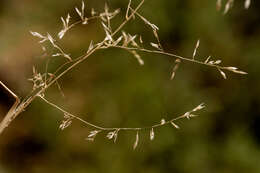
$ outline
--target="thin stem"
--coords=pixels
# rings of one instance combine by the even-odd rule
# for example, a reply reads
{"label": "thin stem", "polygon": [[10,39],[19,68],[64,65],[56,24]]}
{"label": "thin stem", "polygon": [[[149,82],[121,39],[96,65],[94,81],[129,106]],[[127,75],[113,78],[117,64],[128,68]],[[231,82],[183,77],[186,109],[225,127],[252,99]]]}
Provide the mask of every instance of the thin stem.
{"label": "thin stem", "polygon": [[57,109],[63,113],[68,115],[75,119],[76,119],[85,124],[98,130],[106,131],[110,131],[118,129],[121,130],[129,131],[133,131],[148,130],[152,128],[157,128],[163,126],[164,126],[180,119],[186,118],[188,117],[184,114],[180,116],[164,122],[165,123],[161,123],[155,124],[151,126],[141,127],[137,128],[125,127],[109,128],[103,127],[96,125],[93,124],[73,114],[66,111],[62,108],[58,106],[58,105],[51,102],[46,99],[46,98],[39,96],[44,102]]}
{"label": "thin stem", "polygon": [[151,50],[143,48],[128,47],[122,46],[109,46],[111,47],[118,48],[126,50],[134,50],[144,52],[159,54],[168,56],[178,58],[182,60],[191,62],[204,65],[213,67],[222,69],[226,69],[227,68],[218,65],[206,63],[190,58],[186,58],[178,55],[166,52],[157,50]]}
{"label": "thin stem", "polygon": [[85,124],[97,129],[102,130],[113,130],[116,128],[104,128],[90,123],[86,121],[81,118],[79,118],[79,117],[72,114],[66,111],[62,108],[53,103],[49,101],[43,97],[38,97],[40,98],[45,102],[55,108],[59,110],[65,114],[67,114],[75,119],[76,119],[80,121]]}

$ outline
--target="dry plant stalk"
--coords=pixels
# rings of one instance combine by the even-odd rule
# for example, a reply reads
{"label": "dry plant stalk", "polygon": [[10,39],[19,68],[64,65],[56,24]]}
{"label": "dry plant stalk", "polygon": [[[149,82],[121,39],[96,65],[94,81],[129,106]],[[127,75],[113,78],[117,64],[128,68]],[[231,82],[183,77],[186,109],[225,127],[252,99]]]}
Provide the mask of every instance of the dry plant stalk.
{"label": "dry plant stalk", "polygon": [[[139,141],[139,132],[146,130],[150,131],[150,140],[154,140],[155,136],[155,129],[162,126],[170,125],[178,130],[180,128],[176,123],[177,120],[185,118],[189,119],[197,116],[196,112],[202,110],[205,106],[203,103],[198,105],[193,109],[175,118],[169,120],[161,119],[161,121],[151,126],[147,127],[130,128],[122,127],[116,127],[108,128],[99,126],[91,123],[65,110],[56,104],[50,101],[45,98],[45,93],[48,88],[56,83],[60,91],[58,80],[71,70],[90,56],[97,51],[103,49],[116,48],[125,50],[134,55],[140,65],[144,65],[144,62],[138,52],[144,52],[163,55],[175,58],[175,64],[170,78],[173,79],[181,62],[189,62],[211,67],[219,71],[223,78],[226,79],[227,77],[224,71],[228,71],[240,74],[248,74],[235,67],[221,65],[221,60],[211,60],[211,56],[202,61],[195,59],[195,57],[199,49],[200,41],[198,40],[195,46],[192,57],[188,58],[170,53],[164,51],[159,38],[158,32],[159,28],[148,20],[138,12],[145,0],[142,0],[134,9],[132,6],[131,0],[129,0],[124,21],[114,30],[111,26],[111,20],[120,13],[119,8],[111,12],[107,5],[105,5],[104,12],[98,13],[93,9],[91,9],[91,16],[85,16],[85,4],[82,0],[81,8],[75,8],[76,13],[80,16],[80,20],[74,23],[70,23],[71,18],[69,13],[65,18],[61,17],[63,28],[57,35],[58,39],[62,39],[66,34],[70,30],[77,25],[87,25],[90,20],[99,20],[104,30],[105,35],[103,40],[99,42],[91,41],[86,53],[74,59],[70,54],[66,53],[62,47],[58,43],[49,33],[45,35],[35,32],[29,31],[32,35],[38,38],[43,50],[46,50],[43,44],[48,42],[57,52],[52,55],[52,57],[61,56],[68,60],[53,72],[48,72],[48,66],[49,60],[47,61],[46,70],[44,73],[39,73],[34,66],[32,79],[29,79],[33,84],[32,92],[26,97],[22,101],[0,81],[0,84],[17,99],[15,103],[0,124],[0,135],[11,121],[27,108],[36,98],[39,98],[49,105],[64,113],[64,119],[59,127],[62,130],[70,126],[73,120],[77,120],[94,129],[89,134],[86,140],[93,141],[98,134],[102,132],[107,133],[106,137],[116,142],[119,131],[136,131],[136,139],[133,146],[134,150],[137,146]],[[151,48],[144,48],[143,43],[142,36],[132,35],[122,30],[122,29],[133,17],[138,17],[147,25],[152,29],[156,42],[150,42]],[[247,4],[251,2],[247,0]]]}

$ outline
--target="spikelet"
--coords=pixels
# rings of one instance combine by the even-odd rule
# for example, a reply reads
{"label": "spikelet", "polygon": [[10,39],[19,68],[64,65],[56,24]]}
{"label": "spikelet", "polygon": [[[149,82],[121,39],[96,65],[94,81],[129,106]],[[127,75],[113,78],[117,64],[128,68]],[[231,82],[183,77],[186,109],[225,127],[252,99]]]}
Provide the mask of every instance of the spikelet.
{"label": "spikelet", "polygon": [[133,150],[135,150],[138,145],[139,141],[139,132],[137,130],[136,135],[136,137],[135,142],[133,146]]}

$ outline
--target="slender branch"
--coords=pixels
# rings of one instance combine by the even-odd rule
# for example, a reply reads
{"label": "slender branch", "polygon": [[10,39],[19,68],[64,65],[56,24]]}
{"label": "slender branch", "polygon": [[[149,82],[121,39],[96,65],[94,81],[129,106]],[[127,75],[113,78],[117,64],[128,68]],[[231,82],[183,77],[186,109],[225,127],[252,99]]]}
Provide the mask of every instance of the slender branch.
{"label": "slender branch", "polygon": [[46,103],[59,110],[65,114],[67,114],[72,117],[80,121],[85,124],[97,129],[102,130],[113,130],[117,128],[104,128],[90,123],[86,121],[81,118],[79,118],[79,117],[72,114],[64,110],[64,109],[49,101],[45,98],[40,96],[39,98],[40,98]]}
{"label": "slender branch", "polygon": [[217,65],[213,64],[205,63],[201,61],[196,60],[191,58],[186,58],[179,55],[174,54],[162,51],[156,50],[151,50],[143,48],[133,47],[120,46],[116,45],[117,46],[109,46],[111,47],[118,48],[126,50],[134,50],[138,51],[151,53],[164,55],[172,57],[181,59],[182,60],[191,62],[199,64],[208,66],[217,68],[221,69],[225,69],[227,68]]}
{"label": "slender branch", "polygon": [[[99,126],[91,123],[81,118],[80,117],[66,111],[62,108],[43,97],[40,96],[39,98],[41,98],[44,102],[57,109],[63,113],[70,116],[75,119],[76,119],[84,124],[94,128],[98,130],[106,131],[110,131],[118,129],[120,130],[133,131],[148,130],[152,128],[157,128],[163,126],[164,126],[171,123],[184,118],[188,118],[187,114],[184,114],[175,118],[172,119],[164,122],[162,123],[158,123],[151,126],[141,127],[136,128],[126,127],[118,127],[108,128]],[[192,112],[192,111],[193,110],[189,111]]]}

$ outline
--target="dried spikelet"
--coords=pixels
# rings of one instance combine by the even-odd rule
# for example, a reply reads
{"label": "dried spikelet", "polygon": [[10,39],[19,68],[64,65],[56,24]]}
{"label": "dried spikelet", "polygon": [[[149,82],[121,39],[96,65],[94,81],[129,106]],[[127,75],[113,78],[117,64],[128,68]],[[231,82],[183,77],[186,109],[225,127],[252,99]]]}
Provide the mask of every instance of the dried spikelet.
{"label": "dried spikelet", "polygon": [[161,50],[159,44],[153,43],[151,41],[150,45],[155,48],[159,50]]}
{"label": "dried spikelet", "polygon": [[72,59],[69,54],[67,54],[63,53],[63,57],[64,57],[70,61],[72,61]]}
{"label": "dried spikelet", "polygon": [[196,107],[191,111],[194,112],[195,112],[200,110],[204,108],[205,108],[205,104],[203,103],[202,103]]}
{"label": "dried spikelet", "polygon": [[76,12],[77,12],[81,19],[82,19],[82,14],[78,8],[76,6],[75,8]]}
{"label": "dried spikelet", "polygon": [[171,122],[172,126],[177,129],[180,129],[180,127],[172,121]]}
{"label": "dried spikelet", "polygon": [[56,53],[51,56],[53,57],[62,56],[69,60],[70,61],[72,61],[72,59],[69,55],[62,52],[63,53]]}
{"label": "dried spikelet", "polygon": [[184,115],[184,117],[186,117],[188,119],[192,118],[190,116],[190,112],[186,112]]}
{"label": "dried spikelet", "polygon": [[108,26],[107,27],[105,23],[101,22],[102,26],[103,26],[104,30],[110,33],[111,33],[111,31],[109,27]]}
{"label": "dried spikelet", "polygon": [[113,139],[114,137],[114,144],[116,142],[118,134],[118,131],[121,129],[116,129],[116,130],[108,133],[106,137],[109,139]]}
{"label": "dried spikelet", "polygon": [[127,47],[130,42],[131,44],[131,45],[135,47],[139,47],[139,46],[135,41],[135,37],[136,39],[137,35],[133,35],[133,36],[130,34],[129,33],[127,34],[123,31],[122,30],[122,35],[124,39],[124,41],[122,45],[123,47]]}
{"label": "dried spikelet", "polygon": [[93,45],[93,40],[91,40],[87,53],[88,53],[92,50],[94,46]]}
{"label": "dried spikelet", "polygon": [[242,74],[246,75],[244,74],[248,74],[248,73],[243,71],[237,70],[233,70],[234,73]]}
{"label": "dried spikelet", "polygon": [[155,30],[159,30],[158,26],[154,25],[156,24],[151,24],[150,22],[150,26],[152,27],[153,31]]}
{"label": "dried spikelet", "polygon": [[47,38],[43,36],[39,33],[37,32],[36,32],[30,31],[31,34],[36,37],[41,38]]}
{"label": "dried spikelet", "polygon": [[208,56],[208,58],[203,62],[206,64],[207,64],[211,57],[212,56]]}
{"label": "dried spikelet", "polygon": [[153,33],[156,39],[159,40],[159,37],[156,29],[153,29]]}
{"label": "dried spikelet", "polygon": [[235,67],[223,67],[224,69],[234,72],[235,73],[242,74],[246,75],[244,74],[248,74],[248,73],[240,70],[236,70],[239,68]]}
{"label": "dried spikelet", "polygon": [[[171,78],[171,80],[173,80],[175,76],[176,72],[174,71],[172,71]],[[175,66],[176,66],[176,65],[175,64]]]}
{"label": "dried spikelet", "polygon": [[244,5],[245,9],[248,9],[250,7],[251,1],[252,0],[245,0],[245,4]]}
{"label": "dried spikelet", "polygon": [[217,0],[216,7],[217,10],[219,11],[221,9],[222,5],[222,0]]}
{"label": "dried spikelet", "polygon": [[48,33],[47,32],[47,37],[48,39],[55,48],[56,46],[55,42],[54,44],[55,41],[52,36]]}
{"label": "dried spikelet", "polygon": [[46,47],[41,45],[42,50],[45,52],[46,51]]}
{"label": "dried spikelet", "polygon": [[105,30],[106,38],[105,36],[105,41],[109,41],[109,43],[113,42],[113,39],[109,31],[107,30]]}
{"label": "dried spikelet", "polygon": [[196,44],[195,48],[193,52],[193,60],[195,58],[197,51],[198,48],[200,44],[200,40],[198,40]]}
{"label": "dried spikelet", "polygon": [[173,68],[171,76],[171,80],[174,79],[177,69],[178,71],[179,65],[181,61],[180,59],[176,59],[175,62],[175,66]]}
{"label": "dried spikelet", "polygon": [[63,130],[71,125],[72,121],[63,121],[63,123],[58,127],[62,130]]}
{"label": "dried spikelet", "polygon": [[88,19],[89,18],[85,17],[82,23],[84,25],[88,24]]}
{"label": "dried spikelet", "polygon": [[109,10],[107,5],[105,5],[105,12],[101,13],[100,13],[99,17],[100,17],[102,21],[106,22],[110,25],[111,24],[109,24],[111,19],[113,19],[118,13],[119,15],[120,9],[117,9],[113,11],[115,12],[110,12],[109,14],[108,10]]}
{"label": "dried spikelet", "polygon": [[133,35],[128,34],[128,42],[132,44],[131,45],[135,47],[139,47],[137,43],[135,41],[135,37],[136,39],[137,35],[131,36]]}
{"label": "dried spikelet", "polygon": [[106,137],[109,139],[112,139],[114,136],[115,135],[115,131],[111,131],[113,132],[109,132]]}
{"label": "dried spikelet", "polygon": [[153,127],[150,131],[150,140],[153,140],[155,135],[154,134],[154,130]]}
{"label": "dried spikelet", "polygon": [[65,21],[63,17],[61,17],[62,22],[64,27],[66,27],[67,26],[67,22]]}
{"label": "dried spikelet", "polygon": [[190,114],[189,117],[191,118],[199,116],[200,115]]}
{"label": "dried spikelet", "polygon": [[114,144],[116,142],[118,135],[118,133],[120,129],[118,129],[115,131],[114,138]]}
{"label": "dried spikelet", "polygon": [[113,42],[112,46],[116,46],[120,43],[123,38],[123,36],[120,36],[117,40]]}
{"label": "dried spikelet", "polygon": [[128,45],[129,41],[129,39],[127,35],[124,31],[122,31],[122,35],[124,39],[124,41],[122,45],[122,46],[126,47]]}
{"label": "dried spikelet", "polygon": [[[134,47],[139,47],[139,46],[135,41],[134,39],[131,39],[131,45]],[[136,35],[135,36],[136,38]]]}
{"label": "dried spikelet", "polygon": [[42,74],[37,72],[36,68],[33,66],[33,77],[28,79],[29,82],[30,80],[33,84],[33,90],[44,87],[45,85],[46,87],[44,80],[43,81],[43,76]]}
{"label": "dried spikelet", "polygon": [[71,125],[73,117],[66,113],[64,113],[64,119],[60,125],[59,127],[62,131],[63,130]]}
{"label": "dried spikelet", "polygon": [[161,119],[161,120],[160,124],[163,125],[166,123],[165,119]]}
{"label": "dried spikelet", "polygon": [[100,131],[101,130],[93,130],[95,131],[91,131],[87,138],[84,139],[91,141],[95,141],[94,140],[96,136]]}
{"label": "dried spikelet", "polygon": [[109,14],[109,18],[112,19],[118,14],[119,14],[121,10],[120,9],[116,9],[114,12],[110,13]]}
{"label": "dried spikelet", "polygon": [[160,50],[164,50],[163,49],[161,45],[159,37],[156,29],[153,29],[153,33],[156,39],[157,39],[158,45]]}
{"label": "dried spikelet", "polygon": [[138,53],[134,50],[132,51],[130,51],[138,61],[140,65],[144,65],[144,62],[139,54],[136,54]]}
{"label": "dried spikelet", "polygon": [[217,68],[224,79],[227,79],[226,75],[223,71],[218,68]]}
{"label": "dried spikelet", "polygon": [[225,6],[224,14],[225,14],[229,11],[233,4],[234,0],[228,0],[228,1]]}
{"label": "dried spikelet", "polygon": [[99,15],[102,21],[107,22],[107,20],[104,14],[106,13],[102,13]]}
{"label": "dried spikelet", "polygon": [[136,137],[135,142],[133,146],[133,150],[135,150],[138,145],[139,139],[139,132],[137,130],[136,135]]}
{"label": "dried spikelet", "polygon": [[66,20],[66,24],[68,28],[69,22],[71,18],[70,14],[68,13]]}
{"label": "dried spikelet", "polygon": [[85,5],[84,1],[82,1],[81,10],[81,12],[76,6],[75,9],[76,11],[80,17],[82,21],[82,24],[87,24],[87,23],[84,17]]}
{"label": "dried spikelet", "polygon": [[52,57],[62,56],[64,54],[58,53],[54,54],[53,53]]}
{"label": "dried spikelet", "polygon": [[141,35],[139,37],[139,41],[142,45],[143,43],[143,41]]}
{"label": "dried spikelet", "polygon": [[239,69],[236,67],[223,67],[226,69],[231,71]]}
{"label": "dried spikelet", "polygon": [[221,60],[217,60],[213,63],[216,65],[220,64],[222,61]]}
{"label": "dried spikelet", "polygon": [[96,12],[93,7],[92,9],[91,7],[91,16],[95,16]]}
{"label": "dried spikelet", "polygon": [[69,24],[70,18],[71,18],[69,14],[68,14],[66,19],[65,21],[63,17],[61,17],[61,19],[63,24],[63,28],[58,34],[59,39],[62,39],[65,34],[67,31],[68,29],[69,31]]}
{"label": "dried spikelet", "polygon": [[65,28],[64,30],[63,28],[58,34],[59,39],[62,39],[66,32]]}
{"label": "dried spikelet", "polygon": [[30,31],[30,33],[34,36],[38,38],[41,38],[42,40],[38,42],[41,43],[42,43],[46,41],[47,39],[48,41],[48,38],[42,35],[37,32]]}

